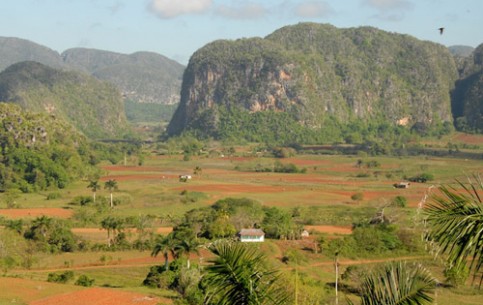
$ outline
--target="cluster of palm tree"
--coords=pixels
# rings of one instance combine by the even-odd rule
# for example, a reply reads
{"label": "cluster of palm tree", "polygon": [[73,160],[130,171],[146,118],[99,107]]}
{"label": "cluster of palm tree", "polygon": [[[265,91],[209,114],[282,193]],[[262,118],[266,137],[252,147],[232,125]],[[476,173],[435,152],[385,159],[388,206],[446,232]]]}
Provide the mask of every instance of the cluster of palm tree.
{"label": "cluster of palm tree", "polygon": [[169,256],[171,255],[173,259],[179,258],[186,255],[187,261],[187,268],[190,269],[190,254],[193,253],[199,254],[199,248],[201,245],[195,237],[194,235],[189,232],[179,231],[174,231],[165,236],[159,235],[156,239],[151,255],[156,256],[160,253],[162,253],[165,261],[165,270],[169,270]]}
{"label": "cluster of palm tree", "polygon": [[[112,179],[110,179],[104,183],[104,189],[108,189],[110,194],[110,206],[112,209],[113,205],[113,192],[118,189],[118,185],[116,180]],[[96,195],[97,191],[101,189],[101,185],[100,185],[98,180],[91,180],[88,185],[87,188],[91,189],[91,190],[93,194],[93,201],[95,204],[96,200]]]}

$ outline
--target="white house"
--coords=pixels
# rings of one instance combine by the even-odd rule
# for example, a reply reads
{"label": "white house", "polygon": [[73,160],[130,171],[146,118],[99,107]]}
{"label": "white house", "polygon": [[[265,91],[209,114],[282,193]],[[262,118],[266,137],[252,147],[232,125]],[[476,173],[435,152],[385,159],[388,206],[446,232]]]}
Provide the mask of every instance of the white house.
{"label": "white house", "polygon": [[264,242],[264,238],[265,234],[261,229],[242,229],[239,233],[240,241],[243,242]]}

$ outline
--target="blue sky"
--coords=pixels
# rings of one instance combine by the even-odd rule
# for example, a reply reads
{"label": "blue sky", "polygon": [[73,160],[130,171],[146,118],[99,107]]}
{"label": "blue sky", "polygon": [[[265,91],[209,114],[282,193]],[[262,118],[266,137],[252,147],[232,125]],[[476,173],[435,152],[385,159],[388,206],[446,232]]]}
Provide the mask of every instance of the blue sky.
{"label": "blue sky", "polygon": [[[138,51],[154,51],[186,65],[191,54],[209,42],[219,39],[234,39],[246,37],[264,37],[280,27],[306,21],[331,24],[340,28],[364,26],[371,26],[388,31],[408,34],[420,39],[433,41],[445,45],[467,45],[475,47],[483,42],[483,0],[327,0],[323,1],[295,0],[278,1],[266,0],[72,0],[3,0],[0,5],[0,36],[27,39],[46,46],[59,52],[75,47],[93,48],[129,54]],[[446,27],[443,36],[438,33],[438,27]]]}

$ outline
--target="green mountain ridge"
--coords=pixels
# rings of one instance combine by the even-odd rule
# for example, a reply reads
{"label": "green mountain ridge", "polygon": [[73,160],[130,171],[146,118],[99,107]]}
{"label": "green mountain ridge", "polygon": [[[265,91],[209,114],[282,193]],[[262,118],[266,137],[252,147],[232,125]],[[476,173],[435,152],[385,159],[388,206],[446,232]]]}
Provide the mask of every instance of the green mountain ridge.
{"label": "green mountain ridge", "polygon": [[66,70],[82,71],[92,75],[99,79],[110,81],[122,92],[125,98],[138,103],[154,103],[171,105],[178,102],[182,75],[184,66],[162,55],[151,52],[137,52],[130,55],[113,52],[93,49],[79,48],[68,49],[61,54],[46,47],[24,39],[4,37],[0,37],[0,72],[13,64],[25,61],[35,61],[51,67]]}
{"label": "green mountain ridge", "polygon": [[114,86],[106,82],[100,81],[86,74],[78,72],[57,70],[36,62],[22,62],[13,65],[0,73],[0,101],[18,104],[25,110],[40,113],[47,113],[64,119],[90,138],[113,138],[120,137],[130,130],[129,129],[124,111],[123,101],[119,92]]}
{"label": "green mountain ridge", "polygon": [[64,51],[61,55],[64,61],[67,65],[87,72],[99,79],[109,81],[118,87],[127,99],[140,103],[173,104],[179,102],[179,94],[184,66],[159,54],[148,52],[138,52],[128,55],[100,50],[90,49],[77,48]]}
{"label": "green mountain ridge", "polygon": [[182,87],[180,104],[168,127],[168,135],[176,135],[188,130],[204,136],[220,138],[233,136],[227,132],[226,117],[242,126],[250,125],[249,121],[269,113],[279,117],[283,112],[289,120],[282,120],[286,126],[296,122],[307,132],[321,131],[331,122],[343,125],[361,121],[424,129],[452,123],[450,94],[458,77],[458,71],[453,57],[446,47],[438,44],[419,40],[411,36],[387,32],[369,27],[339,29],[330,25],[310,23],[304,23],[296,25],[284,27],[263,38],[250,38],[233,41],[221,40],[208,44],[193,54],[185,71]]}

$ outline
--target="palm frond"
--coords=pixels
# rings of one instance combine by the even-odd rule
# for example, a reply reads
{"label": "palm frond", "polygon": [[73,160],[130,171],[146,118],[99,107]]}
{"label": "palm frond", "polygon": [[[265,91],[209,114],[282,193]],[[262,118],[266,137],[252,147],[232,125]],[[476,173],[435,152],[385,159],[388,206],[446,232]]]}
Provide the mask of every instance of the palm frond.
{"label": "palm frond", "polygon": [[213,264],[207,267],[206,283],[208,288],[208,297],[217,299],[217,304],[234,305],[256,305],[269,304],[271,305],[286,304],[287,296],[284,290],[277,285],[278,274],[273,270],[269,270],[266,266],[265,261],[265,257],[255,249],[240,243],[228,242],[214,243],[209,249],[217,256],[211,262]]}
{"label": "palm frond", "polygon": [[448,254],[448,259],[451,265],[460,266],[467,263],[470,259],[469,268],[476,273],[481,269],[483,262],[483,203],[481,199],[481,194],[483,194],[483,183],[479,176],[475,175],[473,180],[469,178],[467,185],[459,180],[455,186],[445,185],[439,187],[439,194],[434,194],[431,201],[423,210],[429,227],[428,238],[439,244],[442,253]]}
{"label": "palm frond", "polygon": [[368,305],[384,304],[389,305],[418,305],[431,304],[433,300],[432,295],[436,286],[436,281],[432,276],[429,271],[419,264],[413,264],[409,265],[403,262],[398,262],[385,265],[381,268],[377,268],[367,275],[363,280],[361,287],[361,305]]}

